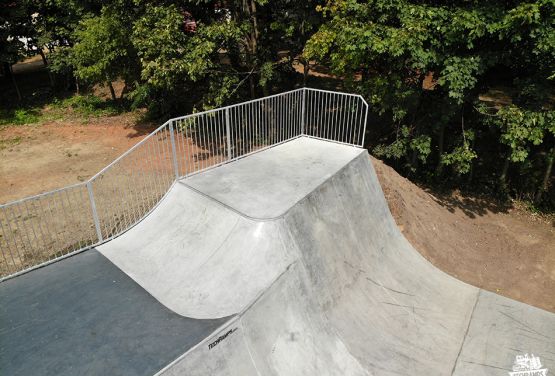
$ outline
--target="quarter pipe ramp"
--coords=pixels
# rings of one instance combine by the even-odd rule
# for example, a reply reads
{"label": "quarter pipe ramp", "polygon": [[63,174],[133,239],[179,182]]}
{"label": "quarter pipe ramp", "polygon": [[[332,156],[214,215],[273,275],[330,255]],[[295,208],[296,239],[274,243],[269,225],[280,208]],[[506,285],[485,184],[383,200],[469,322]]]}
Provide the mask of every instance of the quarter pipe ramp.
{"label": "quarter pipe ramp", "polygon": [[[164,370],[169,374],[217,374],[304,375],[308,374],[399,375],[506,375],[518,353],[541,354],[546,363],[555,355],[555,315],[465,284],[437,269],[412,248],[395,225],[366,151],[348,146],[307,138],[300,138],[236,162],[183,180],[174,188],[176,195],[168,198],[153,216],[117,240],[100,247],[100,251],[168,307],[187,316],[206,319],[234,316],[231,322]],[[212,214],[217,220],[180,226],[179,216],[198,221]],[[190,230],[208,237],[197,244],[191,244]],[[173,228],[171,247],[164,244],[165,232],[160,228]],[[139,258],[132,255],[139,245],[128,248],[128,237],[142,245]],[[148,241],[143,237],[155,228],[159,235],[156,240]],[[140,272],[152,265],[159,267],[158,273]],[[184,255],[182,261],[176,263],[176,253]],[[180,209],[170,216],[169,207]],[[227,224],[212,226],[226,219]]]}

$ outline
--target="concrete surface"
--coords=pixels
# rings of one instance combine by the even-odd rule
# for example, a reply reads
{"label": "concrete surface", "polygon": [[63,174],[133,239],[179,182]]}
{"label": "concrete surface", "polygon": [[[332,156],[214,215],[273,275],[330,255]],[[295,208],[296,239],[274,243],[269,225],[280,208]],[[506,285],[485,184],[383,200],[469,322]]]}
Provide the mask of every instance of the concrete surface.
{"label": "concrete surface", "polygon": [[226,320],[195,320],[179,316],[163,306],[105,258],[95,250],[90,250],[34,271],[0,283],[0,375],[10,376],[57,375],[152,375],[219,327]]}
{"label": "concrete surface", "polygon": [[[264,204],[265,189],[270,191],[267,197],[273,197],[273,186],[279,183],[280,175],[273,176],[272,171],[293,171],[298,169],[304,154],[307,143],[319,142],[314,140],[296,140],[283,147],[274,148],[272,162],[264,165],[264,158],[256,158],[261,163],[255,168],[245,160],[243,169],[234,164],[195,177],[194,189],[248,218],[260,217],[267,223],[268,217],[288,229],[289,259],[294,259],[280,276],[237,314],[232,323],[185,354],[160,373],[172,375],[308,375],[507,375],[517,355],[529,353],[540,356],[545,367],[555,369],[555,315],[465,284],[433,267],[404,238],[393,221],[371,163],[366,153],[356,149],[345,154],[346,164],[312,184],[293,185],[278,194],[280,205]],[[333,145],[334,151],[328,154],[327,144],[318,146],[320,152],[336,161],[346,146]],[[218,186],[218,177],[225,176],[229,168],[235,184]],[[209,344],[223,336],[216,346],[209,349]],[[311,192],[304,196],[302,188],[307,186]],[[247,206],[244,201],[247,196],[250,200]]]}
{"label": "concrete surface", "polygon": [[98,247],[99,251],[130,276],[147,291],[172,310],[184,316],[196,318],[220,318],[235,314],[260,294],[293,260],[288,243],[286,230],[280,222],[256,222],[242,216],[181,184],[176,184],[156,210],[135,227],[123,235]]}
{"label": "concrete surface", "polygon": [[459,376],[507,375],[517,354],[533,354],[540,357],[544,366],[550,370],[549,374],[555,373],[555,352],[553,351],[555,343],[555,331],[552,313],[509,299],[481,289],[474,311],[473,317],[454,371],[452,375]]}
{"label": "concrete surface", "polygon": [[99,247],[101,252],[156,299],[175,312],[195,318],[216,319],[231,316],[218,330],[167,363],[158,375],[493,375],[506,376],[517,355],[528,353],[540,356],[544,367],[555,373],[555,315],[468,285],[440,271],[424,259],[404,238],[395,224],[366,151],[351,147],[313,139],[301,138],[178,182],[154,212],[127,233]]}
{"label": "concrete surface", "polygon": [[217,168],[204,173],[192,176],[182,181],[186,185],[238,211],[244,216],[256,219],[272,219],[281,216],[303,198],[361,153],[361,149],[315,139],[303,137],[242,159],[227,165],[223,168]]}

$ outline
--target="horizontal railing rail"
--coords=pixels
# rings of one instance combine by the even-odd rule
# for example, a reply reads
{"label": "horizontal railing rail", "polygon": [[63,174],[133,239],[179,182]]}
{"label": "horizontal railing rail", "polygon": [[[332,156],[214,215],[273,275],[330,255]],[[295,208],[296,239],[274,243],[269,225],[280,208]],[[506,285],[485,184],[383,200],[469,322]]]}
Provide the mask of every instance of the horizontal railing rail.
{"label": "horizontal railing rail", "polygon": [[317,138],[360,147],[364,145],[368,105],[361,96],[316,89],[302,88],[221,108],[170,119],[111,163],[85,182],[0,205],[0,281],[95,246],[115,237],[130,229],[155,208],[177,180],[218,166],[302,136]]}

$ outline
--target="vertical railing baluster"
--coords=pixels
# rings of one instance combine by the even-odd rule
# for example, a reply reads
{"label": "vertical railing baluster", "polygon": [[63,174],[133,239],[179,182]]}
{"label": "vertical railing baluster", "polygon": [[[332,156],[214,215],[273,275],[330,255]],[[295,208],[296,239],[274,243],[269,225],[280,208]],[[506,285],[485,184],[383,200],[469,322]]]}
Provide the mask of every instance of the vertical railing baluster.
{"label": "vertical railing baluster", "polygon": [[364,124],[362,138],[361,144],[358,146],[364,147],[365,136],[367,123],[368,113],[368,105],[366,105],[366,110]]}
{"label": "vertical railing baluster", "polygon": [[175,141],[174,130],[173,121],[169,121],[170,138],[171,146],[172,150],[173,162],[175,177],[175,179],[179,179],[179,172],[177,160],[176,145]]}
{"label": "vertical railing baluster", "polygon": [[88,191],[91,208],[91,210],[96,231],[99,243],[103,241],[102,231],[101,233],[99,218],[97,212],[91,181],[88,181],[86,185],[87,185],[87,189]]}
{"label": "vertical railing baluster", "polygon": [[302,105],[301,130],[301,134],[304,135],[305,133],[305,123],[306,103],[306,93],[307,89],[305,88],[303,88],[302,99]]}
{"label": "vertical railing baluster", "polygon": [[231,141],[230,119],[229,115],[229,107],[225,109],[225,115],[226,131],[227,147],[227,151],[228,161],[232,161]]}

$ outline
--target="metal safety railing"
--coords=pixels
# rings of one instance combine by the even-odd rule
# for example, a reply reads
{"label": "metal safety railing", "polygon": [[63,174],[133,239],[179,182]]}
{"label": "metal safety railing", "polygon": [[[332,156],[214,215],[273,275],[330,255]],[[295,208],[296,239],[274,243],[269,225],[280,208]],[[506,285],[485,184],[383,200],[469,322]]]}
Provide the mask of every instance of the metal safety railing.
{"label": "metal safety railing", "polygon": [[361,96],[315,89],[304,88],[225,107],[172,119],[162,125],[86,182],[0,205],[0,280],[19,274],[69,255],[85,250],[115,237],[128,230],[153,210],[177,180],[302,136],[317,138],[362,147],[364,142],[368,105]]}

